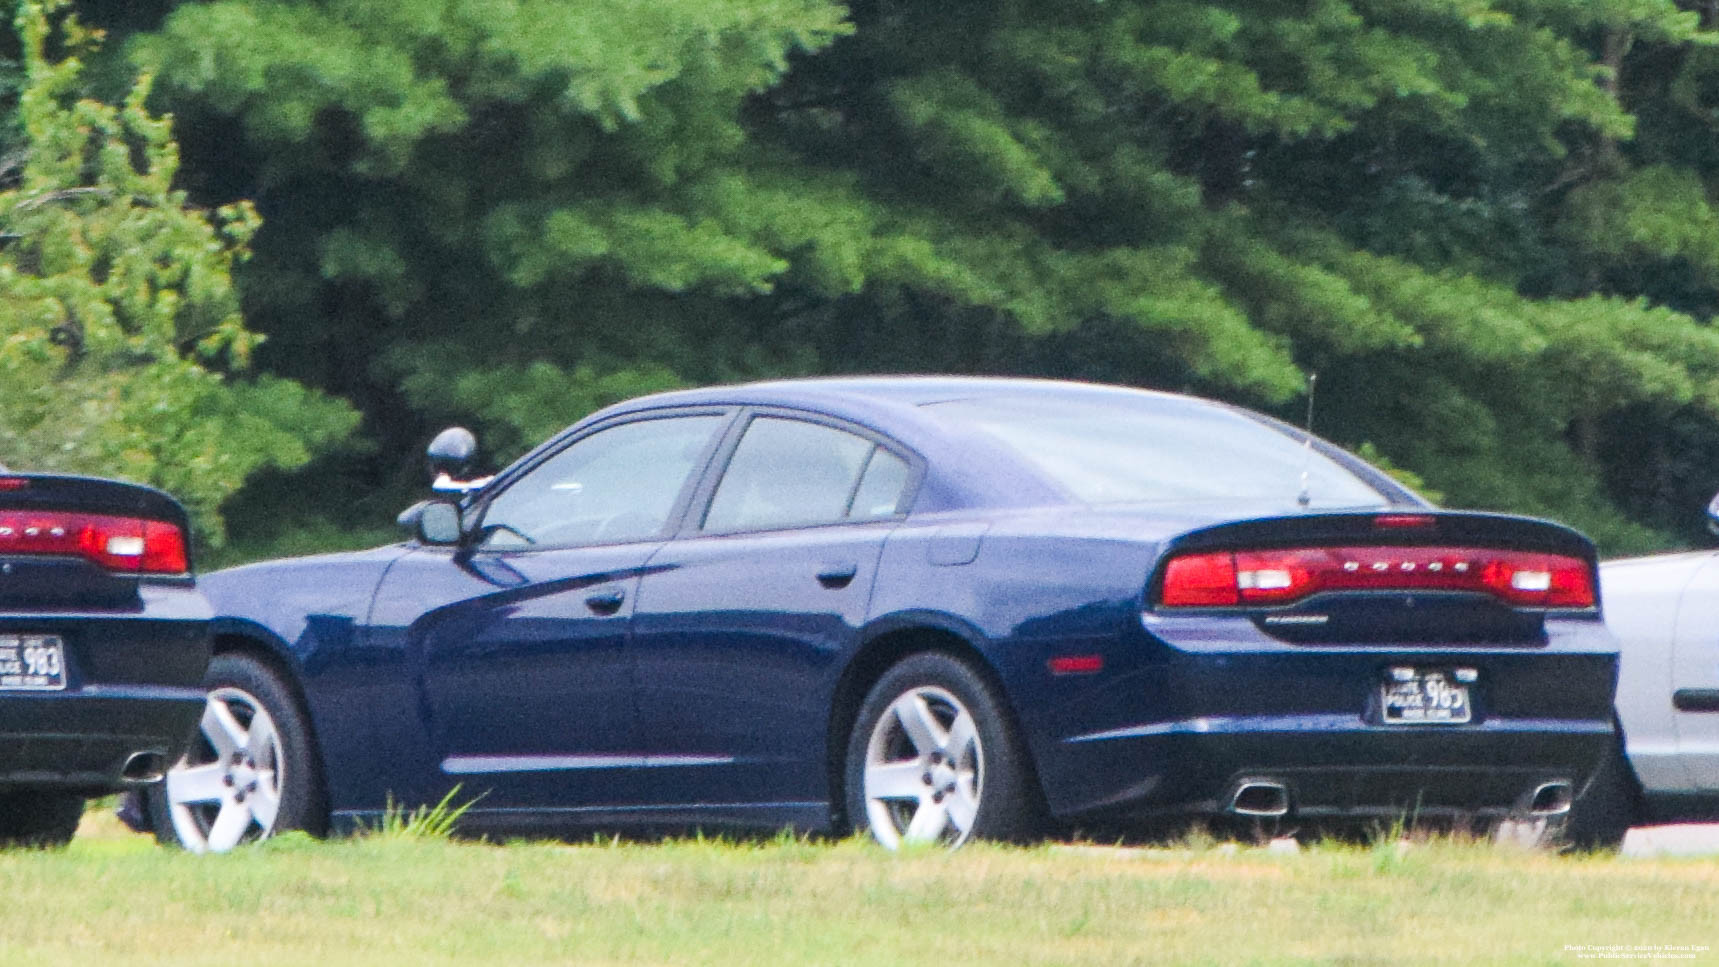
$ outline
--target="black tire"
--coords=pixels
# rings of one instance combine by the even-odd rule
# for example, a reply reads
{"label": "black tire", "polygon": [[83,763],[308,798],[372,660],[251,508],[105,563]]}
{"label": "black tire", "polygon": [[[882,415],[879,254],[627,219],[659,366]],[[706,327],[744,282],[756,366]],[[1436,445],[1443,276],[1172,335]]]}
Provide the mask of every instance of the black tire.
{"label": "black tire", "polygon": [[[307,716],[290,686],[272,665],[245,652],[230,652],[215,656],[204,679],[211,704],[220,703],[246,730],[247,738],[256,737],[258,748],[240,752],[250,764],[244,771],[220,754],[209,732],[207,713],[185,757],[169,771],[167,779],[151,788],[145,798],[149,820],[159,842],[199,852],[218,851],[290,830],[302,830],[321,836],[327,830],[327,810],[323,781]],[[225,785],[221,800],[197,798],[188,778],[198,769],[224,770],[237,781]],[[250,802],[253,814],[237,842],[231,842],[231,827],[216,828],[223,810]],[[258,785],[278,790],[272,822],[265,824],[256,813],[258,799],[239,795],[245,789],[255,790]],[[271,746],[259,731],[271,725],[277,742]],[[257,770],[272,760],[274,768]]]}
{"label": "black tire", "polygon": [[1639,784],[1620,747],[1607,756],[1572,807],[1557,833],[1565,845],[1578,850],[1614,850],[1620,847],[1627,832],[1642,816],[1641,794]]}
{"label": "black tire", "polygon": [[[945,653],[927,652],[906,657],[888,669],[867,693],[848,736],[844,775],[846,816],[855,831],[867,833],[887,847],[898,847],[914,829],[912,821],[925,808],[928,821],[940,807],[946,818],[933,840],[952,847],[976,838],[1019,842],[1035,837],[1042,827],[1042,808],[1029,759],[1006,707],[990,684],[968,664]],[[973,741],[943,744],[934,750],[920,748],[895,710],[896,703],[916,696],[921,700],[945,738],[964,712],[971,721]],[[921,783],[908,793],[919,798],[867,795],[868,762],[879,767],[896,766],[907,780]],[[916,769],[935,779],[922,783]],[[911,838],[933,839],[923,834],[928,825]]]}
{"label": "black tire", "polygon": [[55,848],[64,846],[72,840],[85,807],[85,797],[75,793],[35,790],[20,790],[0,793],[0,847]]}

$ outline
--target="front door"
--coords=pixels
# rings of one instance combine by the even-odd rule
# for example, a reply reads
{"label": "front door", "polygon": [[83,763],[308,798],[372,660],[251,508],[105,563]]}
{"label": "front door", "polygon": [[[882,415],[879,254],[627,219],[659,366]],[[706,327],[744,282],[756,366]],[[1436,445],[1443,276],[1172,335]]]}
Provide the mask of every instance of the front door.
{"label": "front door", "polygon": [[372,628],[400,635],[419,688],[420,707],[436,750],[436,775],[424,799],[460,784],[462,800],[477,796],[476,813],[515,810],[558,812],[638,802],[639,747],[632,670],[625,651],[640,575],[680,512],[692,484],[727,420],[720,411],[633,420],[596,429],[498,485],[472,512],[478,521],[470,545],[462,550],[426,549],[403,558],[386,576],[373,611]]}

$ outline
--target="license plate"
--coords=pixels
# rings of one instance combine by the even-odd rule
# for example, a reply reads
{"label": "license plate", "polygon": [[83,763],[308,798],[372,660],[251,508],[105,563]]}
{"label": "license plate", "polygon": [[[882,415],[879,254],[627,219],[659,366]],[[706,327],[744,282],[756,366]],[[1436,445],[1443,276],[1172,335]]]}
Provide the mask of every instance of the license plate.
{"label": "license plate", "polygon": [[1411,670],[1405,675],[1402,670],[1394,670],[1382,686],[1383,721],[1387,724],[1407,725],[1426,724],[1458,724],[1472,721],[1472,709],[1468,684],[1456,683],[1446,671]]}
{"label": "license plate", "polygon": [[21,690],[28,691],[61,690],[66,688],[64,649],[62,640],[57,636],[0,634],[0,691]]}

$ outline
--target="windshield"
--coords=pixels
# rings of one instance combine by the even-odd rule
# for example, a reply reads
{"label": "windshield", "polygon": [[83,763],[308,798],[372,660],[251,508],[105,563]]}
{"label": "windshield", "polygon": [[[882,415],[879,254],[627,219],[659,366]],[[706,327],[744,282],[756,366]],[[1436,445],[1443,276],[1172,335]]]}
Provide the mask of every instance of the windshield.
{"label": "windshield", "polygon": [[1279,430],[1224,407],[1194,400],[1162,397],[1106,395],[1102,398],[1076,399],[1024,396],[958,400],[927,404],[927,410],[996,437],[1082,501],[1093,504],[1231,499],[1297,501],[1305,470],[1310,507],[1346,507],[1387,504],[1387,497],[1336,462]]}

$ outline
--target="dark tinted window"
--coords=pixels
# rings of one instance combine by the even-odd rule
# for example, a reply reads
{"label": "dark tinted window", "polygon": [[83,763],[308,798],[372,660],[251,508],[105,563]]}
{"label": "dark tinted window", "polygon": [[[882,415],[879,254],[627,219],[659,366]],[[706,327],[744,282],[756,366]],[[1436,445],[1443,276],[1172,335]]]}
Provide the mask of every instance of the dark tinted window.
{"label": "dark tinted window", "polygon": [[910,473],[909,464],[887,451],[877,447],[873,452],[856,490],[849,512],[850,517],[858,519],[890,516],[900,511],[900,505]]}
{"label": "dark tinted window", "polygon": [[1343,466],[1272,427],[1229,409],[1192,400],[1119,394],[1095,395],[1091,398],[1011,397],[971,399],[928,404],[927,408],[945,418],[976,428],[1000,440],[1088,504],[1215,499],[1280,499],[1293,502],[1300,493],[1305,472],[1311,506],[1332,507],[1384,504],[1385,497]]}
{"label": "dark tinted window", "polygon": [[579,440],[518,479],[491,502],[483,518],[484,546],[492,549],[624,542],[650,538],[662,532],[681,490],[724,418],[713,414],[641,420],[605,429]]}
{"label": "dark tinted window", "polygon": [[893,515],[907,479],[906,464],[864,437],[818,424],[776,417],[758,417],[747,428],[713,496],[703,527],[708,531],[756,530],[829,523],[847,519]]}

